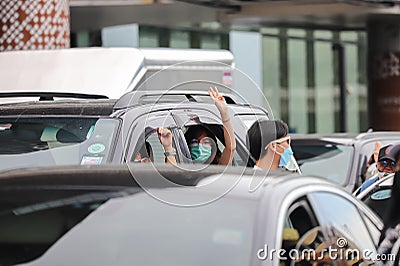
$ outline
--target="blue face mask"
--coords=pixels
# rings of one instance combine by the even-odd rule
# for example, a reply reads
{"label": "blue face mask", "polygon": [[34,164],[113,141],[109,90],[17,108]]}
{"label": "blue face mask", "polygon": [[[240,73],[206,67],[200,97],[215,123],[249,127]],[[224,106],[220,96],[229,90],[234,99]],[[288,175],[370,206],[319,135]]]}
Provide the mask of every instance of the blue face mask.
{"label": "blue face mask", "polygon": [[211,155],[211,147],[207,147],[203,145],[195,145],[197,146],[192,146],[189,148],[192,159],[197,163],[204,163]]}
{"label": "blue face mask", "polygon": [[281,155],[280,159],[279,166],[284,166],[288,165],[288,164],[290,161],[293,154],[293,152],[291,148],[292,147],[287,147],[289,148],[285,148],[283,153]]}

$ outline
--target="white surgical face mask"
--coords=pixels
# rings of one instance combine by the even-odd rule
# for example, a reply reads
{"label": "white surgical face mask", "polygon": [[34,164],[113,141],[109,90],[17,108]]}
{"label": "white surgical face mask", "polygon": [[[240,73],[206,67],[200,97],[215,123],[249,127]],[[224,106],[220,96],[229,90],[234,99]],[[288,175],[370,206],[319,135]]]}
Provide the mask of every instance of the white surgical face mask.
{"label": "white surgical face mask", "polygon": [[389,175],[389,173],[385,172],[378,171],[377,174],[379,178],[381,178],[385,177]]}

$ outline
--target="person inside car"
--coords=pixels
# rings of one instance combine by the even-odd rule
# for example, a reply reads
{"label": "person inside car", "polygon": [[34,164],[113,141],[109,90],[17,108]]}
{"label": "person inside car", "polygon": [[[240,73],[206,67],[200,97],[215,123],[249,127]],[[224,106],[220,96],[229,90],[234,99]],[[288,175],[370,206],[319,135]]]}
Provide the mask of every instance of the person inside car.
{"label": "person inside car", "polygon": [[220,113],[223,126],[223,132],[225,144],[225,148],[222,152],[218,149],[216,136],[204,125],[195,125],[190,127],[185,133],[185,138],[189,148],[192,160],[196,163],[208,163],[222,165],[228,165],[232,164],[233,156],[236,149],[236,143],[235,136],[229,113],[227,104],[224,97],[219,93],[217,88],[210,87],[208,92],[219,112]]}
{"label": "person inside car", "polygon": [[289,130],[286,123],[280,120],[258,120],[252,124],[247,133],[247,137],[246,139],[249,150],[252,157],[255,162],[254,169],[257,170],[276,170],[281,167],[286,169],[292,158],[293,152],[290,146],[291,139],[288,135]]}
{"label": "person inside car", "polygon": [[[172,132],[167,128],[160,127],[157,130],[158,137],[162,145],[164,150],[165,159],[165,163],[176,164],[176,152],[172,144]],[[151,146],[149,142],[145,140],[145,143],[141,148],[135,157],[134,162],[142,162],[146,163],[154,161],[153,156],[153,151]]]}
{"label": "person inside car", "polygon": [[145,141],[145,142],[144,146],[143,144],[140,150],[136,155],[134,161],[134,162],[139,163],[143,162],[144,163],[153,162],[154,160],[152,147],[148,141]]}
{"label": "person inside car", "polygon": [[377,174],[377,163],[380,149],[382,148],[382,144],[378,141],[376,141],[375,144],[374,151],[370,158],[369,159],[366,166],[365,171],[363,175],[365,179],[368,179],[373,176]]}
{"label": "person inside car", "polygon": [[390,144],[383,147],[379,150],[377,164],[377,171],[376,175],[365,181],[361,186],[358,193],[359,194],[381,178],[382,178],[398,170],[397,163],[398,165],[398,160],[396,159],[396,155],[400,148],[400,145],[395,145],[395,146]]}

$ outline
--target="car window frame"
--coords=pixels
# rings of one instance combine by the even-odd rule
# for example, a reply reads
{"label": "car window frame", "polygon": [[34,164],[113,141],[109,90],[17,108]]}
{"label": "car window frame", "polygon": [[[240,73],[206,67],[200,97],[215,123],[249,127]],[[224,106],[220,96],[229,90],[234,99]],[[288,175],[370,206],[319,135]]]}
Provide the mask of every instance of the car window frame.
{"label": "car window frame", "polygon": [[[171,131],[173,135],[173,146],[176,150],[176,159],[179,164],[182,156],[181,146],[175,138],[180,136],[180,134],[176,132],[178,129],[176,123],[171,114],[169,110],[158,110],[153,112],[149,112],[136,117],[130,122],[129,127],[127,141],[123,143],[124,147],[123,146],[124,151],[123,162],[124,163],[130,162],[133,155],[137,149],[137,145],[139,141],[142,136],[147,138],[144,131],[146,126],[146,121],[150,119],[151,120],[161,119],[165,121],[168,119],[169,124],[173,126],[168,127]],[[135,109],[130,112],[138,112]],[[130,117],[126,115],[125,113],[125,117]]]}

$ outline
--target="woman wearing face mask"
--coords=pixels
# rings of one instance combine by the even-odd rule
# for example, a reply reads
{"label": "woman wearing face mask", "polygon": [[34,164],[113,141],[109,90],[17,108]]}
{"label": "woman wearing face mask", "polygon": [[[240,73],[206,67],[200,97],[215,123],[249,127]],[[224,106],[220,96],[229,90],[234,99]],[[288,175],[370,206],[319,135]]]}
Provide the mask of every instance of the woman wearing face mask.
{"label": "woman wearing face mask", "polygon": [[217,140],[214,134],[209,129],[202,125],[191,126],[185,134],[185,137],[189,147],[192,159],[196,163],[207,163],[223,165],[229,165],[232,163],[233,157],[236,147],[236,142],[233,127],[231,122],[227,104],[223,96],[219,94],[218,89],[210,87],[209,92],[210,97],[212,98],[221,116],[223,127],[225,146],[224,150],[221,152],[217,146]]}
{"label": "woman wearing face mask", "polygon": [[[279,120],[258,120],[249,129],[247,133],[247,145],[255,163],[254,169],[259,170],[276,170],[280,168],[285,169],[289,169],[289,164],[292,163],[293,152],[290,146],[291,139],[288,135],[288,128],[287,124]],[[299,171],[297,164],[294,162],[296,171]]]}

